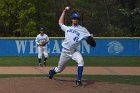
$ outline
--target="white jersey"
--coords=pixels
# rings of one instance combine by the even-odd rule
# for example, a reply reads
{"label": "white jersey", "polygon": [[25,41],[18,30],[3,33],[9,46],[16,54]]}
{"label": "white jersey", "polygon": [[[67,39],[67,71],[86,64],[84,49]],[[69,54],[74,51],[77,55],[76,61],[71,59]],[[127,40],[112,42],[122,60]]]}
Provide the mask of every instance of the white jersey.
{"label": "white jersey", "polygon": [[77,26],[67,26],[63,24],[59,24],[61,28],[65,33],[65,38],[62,44],[62,47],[71,51],[77,50],[81,40],[82,40],[88,37],[88,36],[92,36],[88,31],[87,29],[79,25]]}
{"label": "white jersey", "polygon": [[39,34],[38,34],[35,41],[38,46],[39,43],[40,45],[42,41],[48,42],[49,40],[48,36],[45,34],[42,36]]}

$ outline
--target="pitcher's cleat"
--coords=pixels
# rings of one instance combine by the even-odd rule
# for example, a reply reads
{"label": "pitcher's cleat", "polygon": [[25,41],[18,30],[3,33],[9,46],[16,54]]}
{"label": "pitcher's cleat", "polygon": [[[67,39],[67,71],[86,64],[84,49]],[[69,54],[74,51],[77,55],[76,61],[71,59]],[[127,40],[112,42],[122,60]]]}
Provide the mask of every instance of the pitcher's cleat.
{"label": "pitcher's cleat", "polygon": [[82,87],[83,85],[81,81],[82,80],[77,80],[75,81],[75,85],[72,86],[74,87]]}
{"label": "pitcher's cleat", "polygon": [[53,77],[56,73],[54,70],[55,69],[49,71],[49,79],[52,79]]}
{"label": "pitcher's cleat", "polygon": [[76,85],[78,86],[82,86],[82,84],[81,80],[76,80]]}

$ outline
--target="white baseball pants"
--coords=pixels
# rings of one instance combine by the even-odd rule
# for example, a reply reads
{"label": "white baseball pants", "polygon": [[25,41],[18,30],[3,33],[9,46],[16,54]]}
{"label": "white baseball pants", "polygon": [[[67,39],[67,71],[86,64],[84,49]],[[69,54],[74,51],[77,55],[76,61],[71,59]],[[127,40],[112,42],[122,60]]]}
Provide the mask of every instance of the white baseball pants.
{"label": "white baseball pants", "polygon": [[42,56],[43,54],[45,58],[48,57],[48,52],[46,48],[46,46],[38,46],[38,58],[42,58]]}
{"label": "white baseball pants", "polygon": [[56,66],[55,68],[56,69],[54,69],[56,73],[58,73],[62,72],[65,68],[69,60],[72,59],[77,62],[78,66],[84,66],[84,61],[82,56],[79,51],[75,51],[71,52],[73,51],[68,51],[68,50],[63,48],[61,54],[58,64],[57,68]]}

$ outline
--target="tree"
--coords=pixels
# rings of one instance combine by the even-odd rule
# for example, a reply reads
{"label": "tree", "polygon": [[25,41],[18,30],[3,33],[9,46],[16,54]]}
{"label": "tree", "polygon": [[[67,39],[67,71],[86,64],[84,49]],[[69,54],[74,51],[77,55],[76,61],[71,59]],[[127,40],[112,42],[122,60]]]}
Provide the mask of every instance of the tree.
{"label": "tree", "polygon": [[[25,36],[32,35],[32,31],[33,31],[36,29],[34,28],[36,24],[33,19],[34,19],[33,16],[36,12],[36,10],[33,4],[27,1],[23,0],[4,0],[0,2],[3,4],[1,5],[0,6],[0,12],[1,12],[0,16],[2,20],[4,28],[2,30],[6,33],[3,35],[7,36],[11,35],[16,36]],[[31,34],[26,34],[29,33]]]}
{"label": "tree", "polygon": [[38,35],[38,31],[37,27],[41,25],[43,25],[47,27],[46,33],[50,36],[64,36],[64,34],[61,30],[58,24],[58,20],[61,14],[63,9],[67,6],[71,6],[71,10],[67,13],[65,18],[65,22],[67,25],[71,25],[71,21],[70,17],[72,12],[79,12],[81,16],[80,23],[82,25],[88,28],[89,31],[95,35],[93,36],[140,36],[140,10],[139,5],[140,7],[140,1],[138,0],[0,0],[0,36],[36,36],[37,33]]}

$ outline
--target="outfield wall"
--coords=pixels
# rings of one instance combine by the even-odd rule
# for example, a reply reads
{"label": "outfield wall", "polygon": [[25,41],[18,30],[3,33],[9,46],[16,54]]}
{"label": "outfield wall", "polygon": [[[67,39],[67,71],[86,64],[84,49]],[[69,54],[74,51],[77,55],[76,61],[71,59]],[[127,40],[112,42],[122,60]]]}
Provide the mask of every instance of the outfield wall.
{"label": "outfield wall", "polygon": [[[83,56],[140,56],[140,38],[128,38],[130,37],[124,38],[102,38],[96,37],[97,44],[96,48],[93,48],[88,45],[84,39],[80,44],[80,48],[79,46],[80,52],[81,52]],[[0,41],[0,56],[37,56],[37,47],[35,43],[35,38],[2,38],[1,36]],[[49,56],[60,56],[61,50],[62,48],[61,43],[62,43],[64,38],[50,38],[50,41],[47,47],[49,54]]]}

